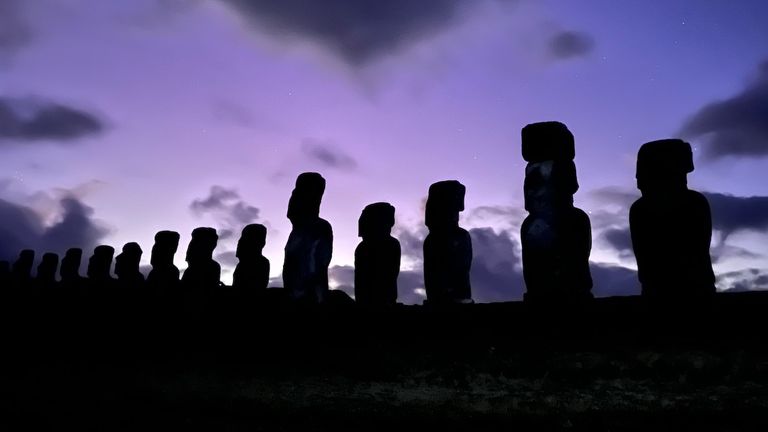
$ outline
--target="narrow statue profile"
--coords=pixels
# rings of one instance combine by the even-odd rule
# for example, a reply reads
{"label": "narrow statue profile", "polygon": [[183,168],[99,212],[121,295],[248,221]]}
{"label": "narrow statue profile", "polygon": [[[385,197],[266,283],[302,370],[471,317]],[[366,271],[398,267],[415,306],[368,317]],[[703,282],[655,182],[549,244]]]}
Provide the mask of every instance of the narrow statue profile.
{"label": "narrow statue profile", "polygon": [[465,186],[454,179],[435,183],[430,186],[426,206],[425,223],[429,230],[423,246],[424,256],[424,280],[428,304],[434,305],[472,303],[470,276],[472,257],[472,245],[469,233],[459,226],[459,212],[464,211]]}
{"label": "narrow statue profile", "polygon": [[678,139],[667,139],[644,143],[638,152],[636,176],[638,188],[642,196],[630,207],[630,228],[633,247],[638,266],[638,275],[642,288],[642,296],[653,299],[665,298],[680,300],[702,298],[716,293],[715,279],[710,256],[712,225],[709,203],[704,195],[687,187],[687,174],[694,170],[693,159],[690,144]]}
{"label": "narrow statue profile", "polygon": [[306,172],[299,175],[289,201],[287,215],[292,225],[292,230],[286,243],[283,270],[284,287],[291,299],[303,303],[323,303],[326,299],[329,290],[328,283],[328,269],[332,255],[333,232],[330,224],[319,216],[320,207],[326,184],[325,180],[319,173]]}
{"label": "narrow statue profile", "polygon": [[233,275],[233,287],[240,291],[247,291],[251,293],[261,293],[266,290],[269,282],[270,262],[262,253],[264,247],[266,243],[267,230],[265,226],[260,224],[249,224],[242,230],[236,251],[236,256],[239,260]]}
{"label": "narrow statue profile", "polygon": [[397,298],[397,280],[399,273],[401,254],[400,242],[389,234],[395,222],[395,208],[386,201],[367,205],[362,212],[358,222],[358,235],[363,239],[355,251],[355,270],[354,289],[356,303],[363,305],[376,306],[395,305]]}

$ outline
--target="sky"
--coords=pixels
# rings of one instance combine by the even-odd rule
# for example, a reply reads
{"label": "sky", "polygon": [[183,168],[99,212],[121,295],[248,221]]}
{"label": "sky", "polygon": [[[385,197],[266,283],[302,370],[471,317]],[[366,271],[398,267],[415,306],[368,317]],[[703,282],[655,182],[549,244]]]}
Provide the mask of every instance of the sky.
{"label": "sky", "polygon": [[476,301],[516,300],[522,297],[519,230],[523,219],[522,188],[525,163],[521,157],[520,129],[530,122],[562,120],[575,135],[579,184],[574,203],[591,217],[593,293],[600,296],[640,293],[628,231],[628,208],[639,195],[634,178],[636,151],[644,142],[678,136],[693,145],[696,169],[689,176],[689,186],[706,194],[712,206],[714,229],[711,251],[720,290],[768,289],[768,3],[761,0],[676,0],[653,2],[638,0],[353,0],[137,0],[125,3],[90,0],[1,0],[0,5],[0,259],[11,259],[24,247],[61,253],[73,245],[90,250],[98,244],[140,243],[147,265],[155,231],[169,229],[182,233],[176,264],[185,269],[184,253],[194,226],[215,226],[221,235],[216,254],[228,283],[236,261],[233,250],[241,228],[249,223],[264,223],[269,229],[264,253],[271,261],[273,285],[280,285],[283,249],[291,227],[284,213],[296,176],[303,171],[321,172],[328,182],[320,214],[334,227],[334,252],[330,275],[332,286],[352,292],[354,250],[359,241],[356,222],[364,205],[385,200],[397,207],[394,234],[402,243],[403,257],[399,287],[401,302],[420,303],[424,295],[421,271],[424,201],[430,183],[455,178],[467,186],[466,207],[460,220],[473,239],[472,293]]}

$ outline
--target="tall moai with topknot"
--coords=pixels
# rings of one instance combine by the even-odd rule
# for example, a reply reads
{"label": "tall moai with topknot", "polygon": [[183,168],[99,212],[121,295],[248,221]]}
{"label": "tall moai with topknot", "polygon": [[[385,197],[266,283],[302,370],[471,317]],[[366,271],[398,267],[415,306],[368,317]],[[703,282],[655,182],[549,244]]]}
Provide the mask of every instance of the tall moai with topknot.
{"label": "tall moai with topknot", "polygon": [[267,288],[269,280],[270,264],[269,260],[263,256],[262,252],[266,242],[267,228],[261,224],[250,224],[243,228],[240,238],[237,245],[236,256],[239,261],[235,269],[233,276],[233,287],[241,293],[254,294],[263,293]]}
{"label": "tall moai with topknot", "polygon": [[47,291],[56,288],[57,283],[56,278],[56,271],[58,270],[59,262],[59,256],[55,253],[48,252],[43,255],[41,262],[38,266],[35,281],[36,289]]}
{"label": "tall moai with topknot", "polygon": [[287,217],[291,222],[292,229],[285,247],[285,256],[283,268],[283,282],[289,298],[302,303],[324,303],[328,293],[328,269],[332,255],[333,232],[330,224],[319,216],[320,207],[326,184],[325,180],[319,173],[305,172],[298,176],[288,204]]}
{"label": "tall moai with topknot", "polygon": [[141,257],[143,252],[138,243],[130,242],[124,245],[120,254],[115,259],[115,274],[121,288],[132,290],[143,288],[145,278],[139,269]]}
{"label": "tall moai with topknot", "polygon": [[589,265],[589,258],[591,250],[591,224],[587,214],[574,206],[573,197],[579,186],[574,162],[575,154],[574,137],[565,125],[559,122],[543,122],[526,125],[522,130],[522,156],[527,163],[524,184],[525,209],[529,212],[522,225],[521,233],[523,273],[526,287],[524,300],[528,302],[561,303],[570,304],[574,301],[581,301],[591,299],[592,280]]}
{"label": "tall moai with topknot", "polygon": [[470,273],[473,254],[471,238],[468,232],[459,226],[459,213],[464,210],[465,186],[456,180],[448,180],[435,183],[430,186],[425,211],[425,223],[429,230],[423,245],[424,263],[424,278],[427,300],[426,304],[435,305],[472,303],[471,292]]}
{"label": "tall moai with topknot", "polygon": [[630,228],[633,247],[638,266],[638,276],[642,286],[642,296],[654,299],[662,298],[684,300],[708,297],[716,292],[715,279],[710,256],[710,246],[712,231],[712,224],[709,204],[705,196],[687,187],[687,174],[694,170],[693,159],[690,144],[678,139],[667,139],[643,143],[638,153],[636,172],[637,186],[642,196],[630,207]]}
{"label": "tall moai with topknot", "polygon": [[354,285],[355,299],[358,304],[369,306],[384,306],[396,304],[398,292],[397,286],[401,257],[401,249],[399,241],[390,235],[395,222],[395,208],[386,201],[367,205],[363,210],[358,222],[358,235],[363,239],[355,251],[355,268]]}
{"label": "tall moai with topknot", "polygon": [[220,286],[221,267],[213,258],[213,254],[218,242],[218,235],[215,229],[210,227],[197,227],[192,232],[192,237],[187,249],[186,258],[188,266],[183,275],[181,281],[185,290],[208,292],[217,288]]}
{"label": "tall moai with topknot", "polygon": [[147,277],[146,284],[151,291],[164,295],[175,292],[178,287],[180,272],[174,263],[174,256],[178,249],[180,238],[180,234],[177,232],[164,230],[157,232],[154,238],[154,243],[152,248],[150,261],[152,268]]}

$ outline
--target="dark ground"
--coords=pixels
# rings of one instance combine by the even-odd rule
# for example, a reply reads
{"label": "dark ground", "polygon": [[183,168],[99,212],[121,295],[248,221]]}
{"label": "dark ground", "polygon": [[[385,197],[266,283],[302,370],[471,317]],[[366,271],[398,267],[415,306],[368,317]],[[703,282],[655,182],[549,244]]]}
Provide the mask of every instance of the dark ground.
{"label": "dark ground", "polygon": [[277,305],[259,307],[252,299],[210,298],[201,303],[146,308],[147,302],[103,299],[95,305],[57,300],[4,302],[2,319],[4,415],[0,416],[1,430],[34,429],[133,430],[151,427],[205,430],[392,430],[409,428],[447,430],[591,430],[602,431],[691,430],[768,431],[768,350],[765,314],[768,309],[768,293],[719,294],[712,304],[663,309],[648,307],[638,298],[605,298],[567,313],[515,303],[482,304],[443,309],[410,306],[376,311],[347,306],[300,310]]}

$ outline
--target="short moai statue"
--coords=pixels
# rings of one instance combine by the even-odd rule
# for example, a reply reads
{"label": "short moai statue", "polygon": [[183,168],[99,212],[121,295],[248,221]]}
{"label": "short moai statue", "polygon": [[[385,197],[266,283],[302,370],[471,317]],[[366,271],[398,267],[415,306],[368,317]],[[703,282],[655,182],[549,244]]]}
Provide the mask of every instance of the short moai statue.
{"label": "short moai statue", "polygon": [[325,180],[319,173],[305,172],[298,176],[289,201],[287,215],[293,227],[285,247],[285,256],[283,268],[283,282],[289,298],[297,302],[310,304],[323,303],[329,291],[328,280],[328,269],[332,255],[333,232],[330,224],[319,216],[320,207],[326,184]]}
{"label": "short moai statue", "polygon": [[66,252],[61,261],[61,264],[59,272],[60,278],[60,282],[62,289],[70,292],[82,288],[83,280],[79,273],[82,259],[82,249],[78,248],[69,248]]}
{"label": "short moai statue", "polygon": [[154,244],[152,248],[150,261],[152,268],[147,277],[147,284],[148,288],[163,295],[176,291],[179,281],[180,271],[174,264],[174,256],[177,251],[181,235],[177,232],[164,230],[157,232],[154,238]]}
{"label": "short moai statue", "polygon": [[197,227],[192,232],[192,238],[187,248],[186,259],[188,266],[183,275],[181,281],[186,291],[190,291],[206,293],[216,289],[220,286],[221,267],[213,258],[213,254],[218,242],[218,234],[214,228],[206,227]]}
{"label": "short moai statue", "polygon": [[233,276],[233,288],[243,293],[254,294],[261,293],[266,290],[269,281],[270,263],[268,259],[263,256],[262,252],[266,242],[266,238],[267,230],[265,226],[260,224],[249,224],[242,230],[240,238],[237,245],[236,256],[239,261],[235,269]]}
{"label": "short moai statue", "polygon": [[21,290],[25,290],[31,286],[32,278],[31,274],[35,256],[34,250],[29,249],[25,249],[20,252],[18,258],[13,264],[11,277],[13,286],[17,289]]}
{"label": "short moai statue", "polygon": [[111,274],[111,270],[114,253],[114,247],[106,245],[100,245],[95,248],[92,256],[90,257],[87,270],[87,274],[89,281],[88,283],[91,289],[96,290],[96,294],[101,294],[112,288],[114,284],[114,280]]}
{"label": "short moai statue", "polygon": [[38,289],[45,290],[49,290],[55,288],[57,284],[56,277],[56,271],[58,270],[59,262],[59,256],[55,253],[49,253],[44,254],[40,263],[37,268],[37,272],[35,280],[35,283]]}
{"label": "short moai statue", "polygon": [[428,305],[435,305],[472,303],[471,292],[470,273],[473,254],[471,238],[468,232],[459,226],[459,213],[464,210],[465,186],[454,179],[435,183],[430,186],[426,205],[425,223],[430,231],[423,244],[424,262],[424,280]]}
{"label": "short moai statue", "polygon": [[591,224],[587,214],[574,206],[573,196],[579,187],[574,163],[575,153],[574,137],[564,124],[557,122],[543,122],[526,125],[522,130],[522,156],[527,162],[524,189],[525,208],[529,213],[521,227],[522,261],[526,292],[523,299],[528,302],[561,303],[565,304],[592,299],[592,280],[589,265],[589,258],[591,250]]}
{"label": "short moai statue", "polygon": [[397,286],[401,257],[401,249],[399,241],[390,235],[395,222],[395,208],[386,201],[367,205],[363,210],[358,222],[358,235],[363,239],[355,251],[355,263],[354,284],[355,300],[358,304],[368,306],[384,306],[396,304],[398,292]]}
{"label": "short moai statue", "polygon": [[115,259],[115,274],[117,277],[119,285],[123,288],[130,289],[139,289],[143,287],[145,280],[144,276],[139,269],[140,262],[143,252],[138,243],[130,242],[124,245],[120,254]]}
{"label": "short moai statue", "polygon": [[692,153],[690,143],[677,139],[667,139],[644,143],[638,153],[636,176],[638,188],[642,195],[630,208],[630,228],[633,247],[638,266],[638,275],[644,297],[654,299],[687,300],[702,299],[716,293],[715,279],[710,256],[712,225],[709,203],[704,195],[687,187],[687,174],[694,170]]}

